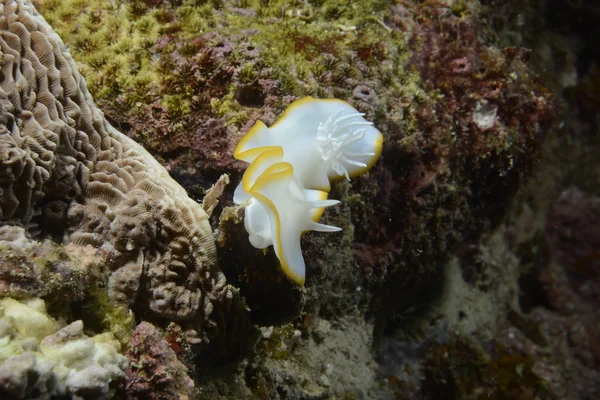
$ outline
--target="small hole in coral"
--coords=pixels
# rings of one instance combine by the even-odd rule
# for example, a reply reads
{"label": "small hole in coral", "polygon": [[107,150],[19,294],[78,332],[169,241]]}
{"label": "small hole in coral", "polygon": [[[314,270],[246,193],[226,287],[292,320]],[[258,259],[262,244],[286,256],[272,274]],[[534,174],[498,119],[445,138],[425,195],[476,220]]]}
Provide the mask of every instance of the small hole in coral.
{"label": "small hole in coral", "polygon": [[532,270],[520,276],[518,283],[520,289],[519,304],[523,313],[528,313],[537,307],[542,307],[551,310],[552,304],[542,282],[541,273],[541,269],[532,269]]}
{"label": "small hole in coral", "polygon": [[264,105],[264,96],[260,88],[252,85],[243,85],[238,88],[235,95],[235,99],[237,100],[240,105],[250,107],[260,107]]}

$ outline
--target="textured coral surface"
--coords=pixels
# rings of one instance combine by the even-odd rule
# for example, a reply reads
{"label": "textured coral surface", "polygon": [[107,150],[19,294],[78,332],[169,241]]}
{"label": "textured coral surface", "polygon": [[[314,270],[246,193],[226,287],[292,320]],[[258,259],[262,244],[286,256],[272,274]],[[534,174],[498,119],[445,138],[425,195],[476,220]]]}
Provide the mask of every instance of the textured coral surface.
{"label": "textured coral surface", "polygon": [[143,322],[136,329],[129,344],[128,358],[132,361],[125,380],[125,392],[128,399],[187,399],[195,397],[194,383],[187,374],[186,368],[178,359],[176,354],[162,335],[151,323]]}
{"label": "textured coral surface", "polygon": [[[0,294],[20,298],[44,296],[52,314],[70,322],[82,319],[90,332],[114,331],[132,362],[118,397],[240,399],[485,398],[594,398],[598,396],[598,231],[598,96],[598,70],[586,66],[600,41],[581,40],[596,34],[590,19],[599,9],[589,2],[506,1],[180,0],[176,1],[36,0],[36,7],[64,42],[65,46],[29,5],[4,0],[1,41],[0,206]],[[331,195],[344,201],[324,214],[325,222],[344,228],[341,234],[303,236],[302,246],[307,266],[307,286],[301,289],[282,274],[272,250],[254,250],[243,227],[243,208],[232,206],[231,196],[244,168],[231,156],[238,139],[259,119],[271,125],[292,101],[304,96],[343,98],[363,113],[384,135],[383,155],[369,175],[334,184]],[[210,218],[197,204],[222,174],[229,174],[232,186],[223,178],[205,202]],[[561,15],[571,15],[582,23],[553,29]],[[562,100],[561,108],[534,71],[535,67]],[[563,124],[547,135],[557,114]],[[51,241],[72,246],[56,252]],[[224,365],[231,355],[246,356]]]}
{"label": "textured coral surface", "polygon": [[215,246],[207,215],[144,149],[112,127],[93,103],[84,81],[60,39],[29,3],[7,1],[2,3],[1,27],[2,73],[0,87],[0,99],[2,115],[2,204],[0,213],[5,223],[24,225],[31,234],[50,234],[60,241],[103,248],[119,259],[110,282],[113,298],[127,300],[131,305],[158,317],[186,324],[189,341],[207,343],[210,336],[226,336],[223,316],[218,315],[224,310],[244,312],[236,290],[226,284],[224,275],[218,269]]}

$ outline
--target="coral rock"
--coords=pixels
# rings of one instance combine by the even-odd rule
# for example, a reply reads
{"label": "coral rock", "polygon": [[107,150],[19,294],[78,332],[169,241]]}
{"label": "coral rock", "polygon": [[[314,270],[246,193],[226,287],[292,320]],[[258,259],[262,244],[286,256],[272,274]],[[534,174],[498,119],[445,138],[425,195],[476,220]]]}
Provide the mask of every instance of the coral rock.
{"label": "coral rock", "polygon": [[117,382],[124,377],[128,359],[119,353],[120,345],[110,333],[99,334],[91,338],[83,334],[83,321],[76,321],[57,331],[58,323],[46,314],[44,302],[40,299],[33,299],[26,302],[20,302],[7,298],[0,301],[0,397],[11,399],[47,399],[66,396],[76,399],[106,399],[111,397],[112,393],[111,383]]}
{"label": "coral rock", "polygon": [[23,227],[6,225],[0,228],[0,296],[9,296],[15,298],[45,297],[51,300],[52,304],[68,303],[83,300],[86,291],[98,277],[102,266],[106,264],[106,260],[97,249],[90,246],[82,246],[71,244],[64,246],[57,244],[50,240],[38,241],[28,237]]}
{"label": "coral rock", "polygon": [[[49,233],[58,238],[81,245],[104,246],[119,253],[125,265],[143,257],[143,282],[111,285],[116,298],[129,300],[130,289],[140,296],[142,308],[148,308],[155,316],[187,323],[192,341],[208,341],[209,336],[218,334],[222,327],[212,320],[211,312],[223,303],[236,302],[238,312],[245,312],[236,290],[228,285],[217,265],[215,244],[207,216],[201,206],[190,199],[183,188],[170,178],[166,170],[139,145],[113,128],[94,104],[85,82],[61,40],[29,2],[5,0],[0,4],[1,51],[0,76],[0,177],[0,219],[27,226],[30,233]],[[122,281],[123,276],[132,274],[119,273],[115,281]]]}
{"label": "coral rock", "polygon": [[153,325],[143,321],[136,329],[130,343],[130,349],[127,354],[131,362],[130,367],[126,374],[125,389],[128,399],[150,399],[157,400],[194,398],[194,383],[187,374],[186,368],[179,360],[167,341]]}

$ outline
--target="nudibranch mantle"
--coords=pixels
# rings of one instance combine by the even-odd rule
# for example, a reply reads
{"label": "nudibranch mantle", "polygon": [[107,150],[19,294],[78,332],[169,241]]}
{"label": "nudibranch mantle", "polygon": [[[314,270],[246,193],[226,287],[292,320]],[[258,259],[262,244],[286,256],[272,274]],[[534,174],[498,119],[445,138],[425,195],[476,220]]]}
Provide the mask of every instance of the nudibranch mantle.
{"label": "nudibranch mantle", "polygon": [[301,233],[311,230],[333,233],[342,229],[317,223],[325,208],[340,203],[336,200],[327,200],[331,180],[355,177],[367,171],[374,165],[382,152],[383,135],[355,109],[346,102],[335,99],[317,99],[306,97],[292,103],[277,122],[269,128],[259,120],[242,138],[234,151],[234,157],[250,164],[234,194],[234,200],[237,204],[246,203],[244,223],[252,245],[257,248],[265,248],[272,244],[285,273],[298,284],[303,285],[305,278],[305,265],[300,246]]}
{"label": "nudibranch mantle", "polygon": [[383,136],[372,124],[364,119],[362,114],[347,103],[337,99],[315,99],[311,97],[305,97],[292,103],[277,122],[269,128],[259,120],[240,141],[234,152],[235,158],[251,163],[264,151],[278,146],[283,152],[283,160],[291,164],[303,187],[325,191],[330,191],[330,180],[334,180],[358,176],[368,170],[374,165],[382,150]]}

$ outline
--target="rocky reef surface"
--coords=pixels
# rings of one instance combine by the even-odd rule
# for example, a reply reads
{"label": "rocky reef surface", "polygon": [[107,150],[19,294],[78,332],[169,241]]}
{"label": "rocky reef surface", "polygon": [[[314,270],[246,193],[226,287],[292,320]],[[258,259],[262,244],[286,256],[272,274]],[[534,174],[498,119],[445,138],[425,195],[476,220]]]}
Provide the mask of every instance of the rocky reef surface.
{"label": "rocky reef surface", "polygon": [[0,390],[5,398],[55,398],[59,397],[107,399],[113,397],[115,384],[124,378],[124,372],[128,364],[128,359],[119,353],[121,346],[110,332],[99,334],[91,338],[84,334],[82,321],[78,320],[59,329],[58,322],[47,315],[43,299],[35,298],[22,302],[9,298],[0,299],[0,333],[1,337],[0,354]]}
{"label": "rocky reef surface", "polygon": [[[114,126],[121,127],[159,159],[192,196],[199,199],[222,172],[231,174],[231,181],[239,181],[244,166],[230,157],[239,138],[259,119],[270,125],[294,99],[307,95],[347,99],[385,134],[383,155],[369,178],[336,185],[332,197],[344,199],[344,205],[327,214],[333,224],[345,228],[344,234],[330,239],[306,238],[311,268],[308,278],[309,293],[302,297],[293,284],[281,280],[275,259],[249,246],[234,209],[222,214],[219,239],[221,267],[231,283],[240,289],[253,313],[265,323],[280,323],[296,315],[304,298],[314,302],[315,312],[334,314],[366,305],[371,310],[381,309],[385,315],[412,302],[439,274],[439,264],[464,238],[496,225],[522,177],[527,175],[554,112],[553,98],[527,66],[527,49],[493,47],[484,40],[489,31],[479,23],[480,4],[358,2],[348,5],[342,2],[199,2],[164,3],[132,2],[120,5],[109,2],[74,3],[49,1],[39,5],[44,16],[66,40],[98,103]],[[289,309],[268,310],[275,298]],[[358,287],[364,295],[354,295]]]}
{"label": "rocky reef surface", "polygon": [[[115,337],[113,359],[129,359],[104,375],[103,387],[89,375],[89,395],[58,384],[61,392],[88,398],[324,399],[401,398],[593,398],[598,392],[597,264],[598,170],[592,156],[597,144],[598,72],[581,66],[593,52],[584,46],[571,47],[586,24],[569,33],[552,31],[552,13],[544,1],[527,1],[519,14],[506,2],[482,1],[197,0],[162,1],[38,0],[33,3],[3,0],[1,17],[0,215],[0,301],[44,301],[50,316],[88,341],[105,334]],[[231,156],[236,143],[258,118],[270,126],[294,100],[306,96],[347,100],[385,135],[382,157],[368,175],[333,184],[332,195],[343,203],[326,211],[324,221],[343,228],[342,234],[307,234],[301,239],[307,266],[307,286],[300,288],[281,273],[275,253],[252,248],[243,227],[243,207],[232,205],[233,184],[239,182],[245,166]],[[14,384],[0,388],[16,398],[35,397],[12,390]],[[7,342],[23,340],[9,328]],[[531,35],[539,27],[552,41]],[[13,345],[5,360],[21,356]],[[565,11],[584,13],[565,1]],[[37,398],[52,396],[47,385]]]}

